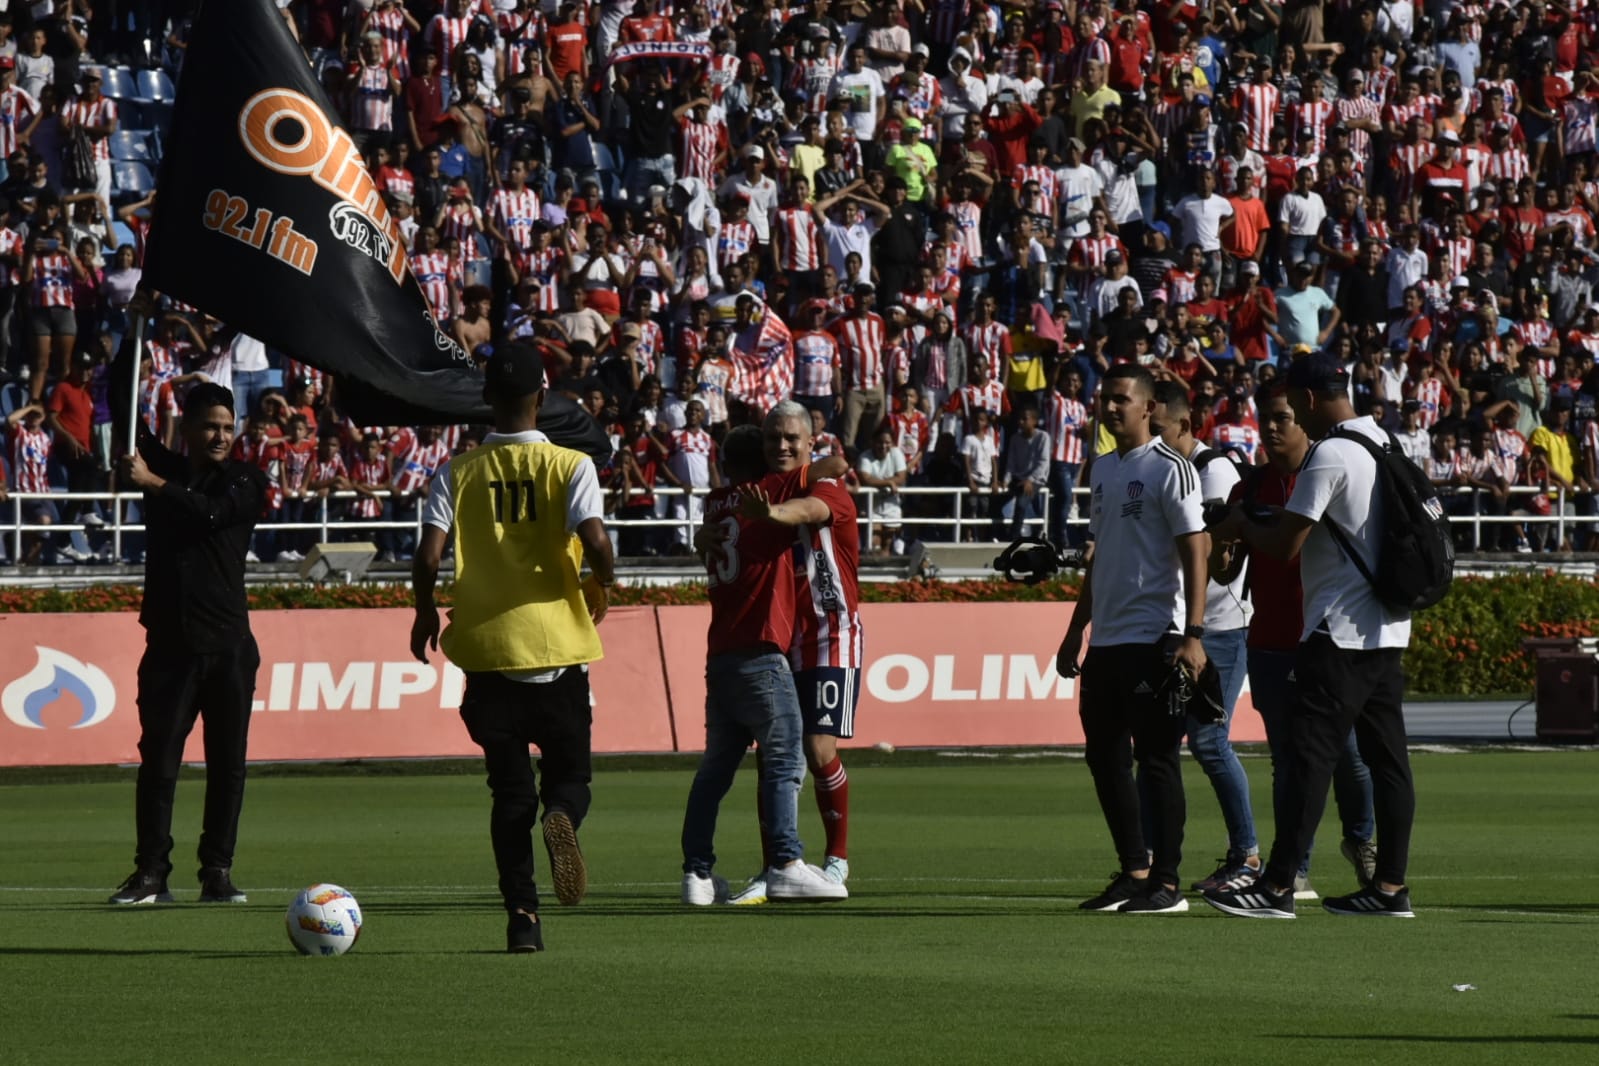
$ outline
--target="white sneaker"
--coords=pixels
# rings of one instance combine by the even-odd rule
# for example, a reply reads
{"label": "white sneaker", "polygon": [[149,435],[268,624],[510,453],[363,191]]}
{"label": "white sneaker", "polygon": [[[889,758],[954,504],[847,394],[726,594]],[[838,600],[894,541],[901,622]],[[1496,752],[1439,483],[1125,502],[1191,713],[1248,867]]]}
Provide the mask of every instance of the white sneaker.
{"label": "white sneaker", "polygon": [[72,562],[76,563],[95,562],[95,556],[91,553],[81,552],[69,545],[63,547],[58,550],[58,555]]}
{"label": "white sneaker", "polygon": [[259,563],[260,560],[256,553],[252,550],[247,550],[245,561],[249,563]]}
{"label": "white sneaker", "polygon": [[283,561],[294,562],[303,561],[303,556],[295,550],[286,550],[278,553],[278,561]]}
{"label": "white sneaker", "polygon": [[685,872],[682,883],[681,900],[684,904],[696,906],[708,906],[728,902],[728,886],[725,879],[717,875],[701,876],[692,872]]}
{"label": "white sneaker", "polygon": [[848,890],[843,884],[832,881],[816,866],[797,861],[786,866],[770,868],[767,872],[767,893],[769,898],[775,901],[810,901],[839,900],[848,898]]}
{"label": "white sneaker", "polygon": [[750,879],[742,889],[730,895],[726,901],[729,905],[740,906],[765,905],[768,901],[766,872],[764,871]]}
{"label": "white sneaker", "polygon": [[1319,898],[1317,892],[1312,886],[1306,874],[1296,874],[1294,879],[1293,894],[1295,900],[1314,900]]}
{"label": "white sneaker", "polygon": [[104,519],[97,512],[89,512],[82,515],[81,520],[83,525],[90,528],[98,528],[102,527],[106,524]]}
{"label": "white sneaker", "polygon": [[849,875],[849,864],[847,859],[827,855],[822,870],[823,875],[829,880],[841,885],[846,883]]}

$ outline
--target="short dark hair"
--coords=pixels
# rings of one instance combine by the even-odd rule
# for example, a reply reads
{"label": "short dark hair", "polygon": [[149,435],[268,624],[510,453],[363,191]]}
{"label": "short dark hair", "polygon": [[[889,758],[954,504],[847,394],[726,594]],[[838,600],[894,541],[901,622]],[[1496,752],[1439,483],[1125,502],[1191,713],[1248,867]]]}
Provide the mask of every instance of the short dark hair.
{"label": "short dark hair", "polygon": [[189,422],[197,420],[205,413],[218,406],[226,408],[230,414],[236,414],[234,396],[231,390],[212,382],[203,382],[191,387],[184,400],[183,422]]}
{"label": "short dark hair", "polygon": [[1179,381],[1162,380],[1154,383],[1153,396],[1155,402],[1164,406],[1172,413],[1191,414],[1191,408],[1187,387]]}
{"label": "short dark hair", "polygon": [[1136,363],[1121,363],[1113,366],[1103,375],[1102,382],[1125,380],[1132,382],[1146,395],[1154,396],[1156,382],[1149,370]]}
{"label": "short dark hair", "polygon": [[740,425],[728,430],[721,445],[723,461],[731,477],[756,477],[765,471],[765,463],[761,428],[753,425]]}

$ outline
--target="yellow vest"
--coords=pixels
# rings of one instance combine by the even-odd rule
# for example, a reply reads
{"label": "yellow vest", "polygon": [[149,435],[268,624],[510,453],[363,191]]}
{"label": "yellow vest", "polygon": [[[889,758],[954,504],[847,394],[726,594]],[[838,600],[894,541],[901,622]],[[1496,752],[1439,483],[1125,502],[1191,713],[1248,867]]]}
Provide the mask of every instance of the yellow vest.
{"label": "yellow vest", "polygon": [[464,671],[541,671],[602,659],[602,646],[582,597],[579,578],[582,545],[566,531],[568,488],[585,455],[550,443],[487,443],[451,460],[455,543],[454,607],[440,643],[448,658]]}

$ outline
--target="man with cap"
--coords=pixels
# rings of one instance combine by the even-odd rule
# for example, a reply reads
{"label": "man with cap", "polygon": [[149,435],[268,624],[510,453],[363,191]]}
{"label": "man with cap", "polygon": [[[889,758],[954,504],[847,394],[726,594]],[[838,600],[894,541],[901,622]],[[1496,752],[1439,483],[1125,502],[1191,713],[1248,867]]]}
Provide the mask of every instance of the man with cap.
{"label": "man with cap", "polygon": [[936,202],[938,161],[933,149],[921,139],[923,124],[917,117],[909,116],[902,121],[900,143],[888,149],[885,160],[886,167],[906,184],[906,201],[923,209]]}
{"label": "man with cap", "polygon": [[770,244],[773,218],[779,205],[779,192],[775,181],[765,174],[766,152],[761,146],[753,143],[745,146],[741,154],[742,170],[729,176],[716,191],[719,200],[742,198],[748,205],[748,220],[753,226],[758,244],[765,246]]}
{"label": "man with cap", "polygon": [[1205,901],[1223,912],[1240,917],[1294,918],[1294,879],[1320,822],[1332,776],[1352,727],[1372,778],[1378,849],[1373,879],[1351,895],[1324,899],[1323,908],[1333,914],[1357,917],[1412,917],[1406,878],[1415,802],[1402,709],[1404,682],[1402,656],[1410,637],[1410,615],[1384,604],[1349,553],[1357,553],[1367,573],[1375,570],[1385,520],[1376,459],[1358,437],[1386,450],[1394,444],[1369,416],[1357,418],[1349,395],[1349,375],[1331,352],[1296,360],[1285,373],[1288,399],[1297,420],[1317,442],[1305,459],[1286,507],[1270,523],[1257,523],[1236,506],[1210,532],[1218,541],[1245,543],[1252,553],[1286,560],[1299,558],[1303,592],[1303,624],[1294,669],[1296,683],[1292,762],[1288,787],[1276,807],[1276,837],[1265,869],[1256,881],[1207,891]]}
{"label": "man with cap", "polygon": [[0,184],[6,180],[8,172],[5,162],[17,150],[19,145],[27,143],[42,117],[42,110],[36,98],[16,85],[16,61],[12,56],[0,55]]}
{"label": "man with cap", "polygon": [[[614,576],[612,549],[602,521],[603,498],[593,461],[583,453],[553,445],[536,426],[547,390],[544,363],[536,347],[516,341],[496,349],[485,366],[484,396],[494,412],[494,428],[480,446],[445,463],[435,474],[423,517],[424,529],[412,569],[416,611],[409,647],[421,663],[438,648],[467,676],[460,713],[470,736],[483,749],[493,801],[490,832],[508,924],[507,951],[543,951],[531,836],[541,800],[544,807],[543,832],[557,898],[566,905],[580,902],[587,888],[587,873],[576,835],[590,804],[591,722],[588,664],[603,656],[596,626],[604,617]],[[434,592],[443,549],[453,532],[455,547],[454,607],[442,636]],[[539,747],[541,780],[536,781],[528,745]]]}
{"label": "man with cap", "polygon": [[1439,218],[1442,214],[1441,206],[1447,196],[1454,204],[1463,204],[1468,190],[1466,167],[1459,158],[1460,138],[1456,131],[1445,129],[1435,137],[1435,152],[1432,158],[1422,165],[1416,173],[1415,191],[1423,200],[1423,213],[1426,217]]}
{"label": "man with cap", "polygon": [[266,476],[256,465],[230,460],[235,430],[234,398],[229,389],[207,382],[194,386],[186,395],[180,427],[186,456],[165,449],[140,425],[139,448],[119,465],[123,481],[142,491],[147,535],[144,594],[139,623],[146,629],[146,648],[138,670],[139,769],[136,787],[136,869],[109,899],[114,905],[172,902],[166,882],[171,869],[173,803],[185,743],[197,720],[203,718],[206,785],[202,831],[198,849],[201,902],[245,902],[245,895],[232,885],[231,872],[244,789],[247,738],[259,655],[249,624],[244,578],[246,554],[267,494]]}
{"label": "man with cap", "polygon": [[69,136],[74,129],[80,129],[88,135],[93,150],[96,172],[95,194],[104,202],[109,202],[111,187],[111,168],[109,139],[118,127],[118,110],[115,101],[101,95],[101,75],[96,69],[86,68],[81,75],[81,90],[77,96],[61,108],[60,122],[63,133]]}

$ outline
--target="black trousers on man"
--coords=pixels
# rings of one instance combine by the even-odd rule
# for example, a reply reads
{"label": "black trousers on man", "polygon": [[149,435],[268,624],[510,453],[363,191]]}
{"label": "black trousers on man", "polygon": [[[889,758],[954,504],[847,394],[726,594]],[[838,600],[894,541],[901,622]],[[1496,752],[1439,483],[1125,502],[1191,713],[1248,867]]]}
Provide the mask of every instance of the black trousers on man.
{"label": "black trousers on man", "polygon": [[1321,821],[1331,780],[1351,729],[1371,774],[1378,849],[1376,880],[1404,885],[1415,804],[1402,709],[1403,687],[1402,649],[1347,650],[1337,647],[1326,632],[1316,632],[1301,644],[1295,661],[1292,718],[1293,751],[1288,789],[1276,812],[1276,835],[1266,870],[1268,882],[1280,886],[1290,886]]}
{"label": "black trousers on man", "polygon": [[[1156,695],[1171,669],[1167,654],[1156,644],[1132,644],[1089,648],[1081,669],[1080,716],[1086,740],[1086,758],[1123,872],[1150,868],[1150,876],[1164,884],[1177,884],[1187,806],[1181,777],[1180,746],[1186,730],[1186,716],[1169,714],[1167,703]],[[1132,769],[1136,759],[1154,810],[1150,821],[1154,838],[1145,841],[1138,787]]]}
{"label": "black trousers on man", "polygon": [[[546,812],[563,810],[578,828],[590,807],[592,717],[588,676],[584,667],[568,667],[556,680],[544,683],[517,682],[497,673],[468,672],[460,714],[473,741],[483,749],[492,798],[490,831],[501,891],[507,911],[538,910],[538,894],[534,879],[533,833],[541,799]],[[538,779],[529,752],[530,744],[539,748]]]}
{"label": "black trousers on man", "polygon": [[198,718],[203,719],[206,790],[198,858],[202,869],[229,869],[232,865],[246,777],[246,747],[260,653],[253,638],[247,635],[243,641],[221,652],[203,653],[148,646],[138,669],[138,707],[141,729],[136,796],[137,867],[166,875],[171,872],[171,828],[175,791],[185,743]]}

